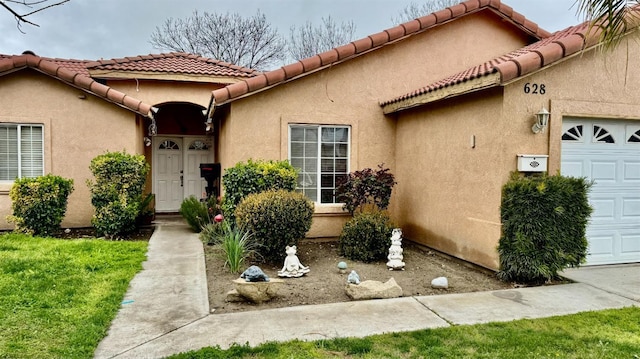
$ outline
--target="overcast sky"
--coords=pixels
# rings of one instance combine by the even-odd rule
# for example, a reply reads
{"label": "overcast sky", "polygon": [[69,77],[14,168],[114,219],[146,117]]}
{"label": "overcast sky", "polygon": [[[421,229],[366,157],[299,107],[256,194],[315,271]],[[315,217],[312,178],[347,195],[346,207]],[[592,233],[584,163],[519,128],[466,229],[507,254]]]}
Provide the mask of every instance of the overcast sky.
{"label": "overcast sky", "polygon": [[[0,54],[19,54],[26,50],[30,50],[41,56],[74,59],[84,59],[117,58],[163,52],[152,47],[149,42],[150,34],[169,17],[184,18],[192,14],[194,10],[220,13],[235,12],[251,16],[259,9],[283,36],[288,36],[291,25],[301,25],[308,21],[318,25],[322,18],[330,15],[338,22],[353,20],[357,28],[355,40],[393,26],[392,18],[396,17],[412,0],[71,0],[65,5],[54,7],[28,18],[41,26],[37,27],[26,24],[22,26],[23,34],[16,28],[16,22],[10,13],[0,8]],[[503,0],[507,4],[546,30],[553,32],[581,22],[573,6],[575,0]],[[413,0],[416,3],[429,0]]]}

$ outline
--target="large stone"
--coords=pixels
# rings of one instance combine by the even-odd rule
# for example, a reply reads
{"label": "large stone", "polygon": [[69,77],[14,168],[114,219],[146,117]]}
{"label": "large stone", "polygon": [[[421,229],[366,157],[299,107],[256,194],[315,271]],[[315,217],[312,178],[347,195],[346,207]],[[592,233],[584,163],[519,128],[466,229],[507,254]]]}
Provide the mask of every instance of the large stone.
{"label": "large stone", "polygon": [[245,279],[239,278],[233,281],[236,291],[242,296],[254,303],[260,303],[268,301],[277,295],[284,282],[282,279],[272,278],[267,282],[247,282]]}
{"label": "large stone", "polygon": [[347,284],[346,293],[350,298],[355,300],[378,299],[394,298],[402,296],[402,289],[396,282],[394,278],[390,278],[387,282],[383,283],[379,281],[374,281],[370,280],[364,281],[359,284]]}
{"label": "large stone", "polygon": [[448,281],[446,277],[439,277],[434,279],[433,279],[431,283],[432,288],[437,289],[447,289],[448,287]]}
{"label": "large stone", "polygon": [[225,301],[228,302],[246,302],[247,300],[246,298],[239,294],[237,290],[233,289],[226,293],[226,296]]}

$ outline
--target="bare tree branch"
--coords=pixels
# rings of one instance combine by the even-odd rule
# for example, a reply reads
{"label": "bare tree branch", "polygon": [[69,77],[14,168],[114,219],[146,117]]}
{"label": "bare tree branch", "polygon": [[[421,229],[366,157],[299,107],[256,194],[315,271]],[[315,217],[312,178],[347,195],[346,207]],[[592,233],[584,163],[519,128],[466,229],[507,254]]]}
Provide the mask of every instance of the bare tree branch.
{"label": "bare tree branch", "polygon": [[20,32],[24,33],[21,28],[21,24],[23,23],[38,27],[40,26],[33,22],[26,19],[27,17],[55,6],[63,5],[65,3],[71,0],[61,0],[57,2],[41,7],[29,12],[22,14],[18,13],[13,7],[7,4],[8,3],[15,4],[15,6],[23,6],[29,8],[33,8],[34,6],[44,4],[50,0],[43,0],[29,1],[25,0],[21,1],[15,0],[0,0],[0,6],[4,8],[13,15],[17,23],[17,27]]}
{"label": "bare tree branch", "polygon": [[422,5],[413,2],[406,6],[398,15],[398,16],[391,19],[394,25],[410,21],[417,18],[427,15],[431,13],[460,3],[460,0],[424,0],[425,2],[421,4]]}
{"label": "bare tree branch", "polygon": [[258,69],[266,69],[285,59],[285,44],[275,28],[268,23],[265,15],[258,11],[253,17],[245,18],[237,13],[232,13],[221,14],[204,12],[199,14],[196,10],[193,15],[185,19],[177,19],[169,18],[163,24],[155,29],[150,38],[150,43],[157,49],[192,53],[214,58],[241,66]]}
{"label": "bare tree branch", "polygon": [[330,17],[322,18],[322,25],[315,27],[308,21],[302,26],[297,29],[294,25],[290,29],[290,34],[288,48],[289,56],[297,60],[303,59],[352,41],[356,30],[356,27],[353,21],[345,22],[338,24]]}

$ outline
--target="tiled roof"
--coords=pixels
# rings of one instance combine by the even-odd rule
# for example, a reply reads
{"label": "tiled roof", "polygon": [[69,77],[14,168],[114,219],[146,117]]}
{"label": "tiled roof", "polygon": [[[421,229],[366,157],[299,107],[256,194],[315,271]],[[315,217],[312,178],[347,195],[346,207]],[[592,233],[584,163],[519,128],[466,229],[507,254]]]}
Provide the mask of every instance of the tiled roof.
{"label": "tiled roof", "polygon": [[88,71],[99,70],[123,71],[167,73],[197,75],[219,76],[249,78],[258,75],[260,72],[247,68],[235,65],[222,61],[191,54],[175,52],[174,53],[154,54],[116,59],[104,60],[95,61],[87,64]]}
{"label": "tiled roof", "polygon": [[149,116],[153,107],[112,88],[99,83],[81,72],[72,70],[78,63],[83,61],[76,60],[77,62],[66,60],[47,59],[29,54],[0,57],[0,76],[26,68],[31,68],[81,90],[97,96],[122,107],[145,116]]}
{"label": "tiled roof", "polygon": [[469,14],[484,10],[492,11],[513,24],[534,38],[541,39],[548,37],[550,33],[538,27],[538,25],[526,19],[523,15],[516,12],[510,7],[497,0],[469,0],[462,3],[419,18],[330,50],[285,66],[279,69],[270,71],[212,92],[212,102],[217,106],[258,91],[272,87],[315,71],[358,56],[391,43]]}
{"label": "tiled roof", "polygon": [[499,83],[503,84],[514,79],[531,73],[598,43],[599,33],[597,29],[593,27],[589,33],[589,23],[585,23],[559,31],[549,37],[527,46],[445,78],[415,91],[381,103],[382,107],[395,103],[433,92],[492,74],[499,73]]}

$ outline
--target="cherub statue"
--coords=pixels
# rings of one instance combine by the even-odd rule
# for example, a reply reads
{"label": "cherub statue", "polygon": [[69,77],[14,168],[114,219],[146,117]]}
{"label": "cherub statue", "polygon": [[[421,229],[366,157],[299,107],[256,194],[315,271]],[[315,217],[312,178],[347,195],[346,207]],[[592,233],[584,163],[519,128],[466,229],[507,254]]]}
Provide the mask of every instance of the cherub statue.
{"label": "cherub statue", "polygon": [[391,243],[389,250],[387,266],[388,266],[389,270],[399,269],[404,270],[405,263],[403,261],[403,249],[401,245],[402,241],[402,231],[399,227],[392,230]]}

